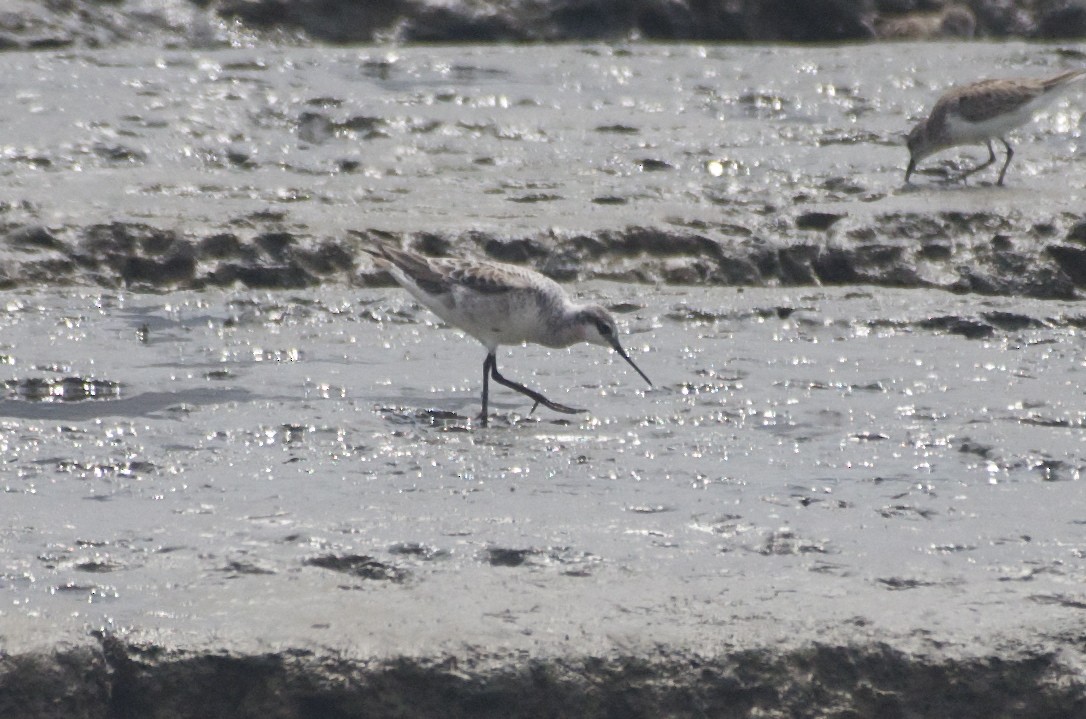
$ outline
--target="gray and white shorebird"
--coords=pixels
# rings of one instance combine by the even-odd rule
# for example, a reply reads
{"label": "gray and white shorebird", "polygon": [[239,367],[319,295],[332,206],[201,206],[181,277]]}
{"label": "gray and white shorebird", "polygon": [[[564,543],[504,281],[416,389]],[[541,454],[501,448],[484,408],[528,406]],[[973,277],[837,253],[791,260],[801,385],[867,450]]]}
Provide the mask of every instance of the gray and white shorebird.
{"label": "gray and white shorebird", "polygon": [[483,378],[481,424],[487,427],[489,378],[535,401],[532,411],[541,404],[555,411],[572,414],[586,411],[551,401],[538,392],[502,376],[497,369],[496,352],[500,345],[532,343],[554,348],[564,348],[580,342],[587,342],[613,348],[652,387],[652,382],[637,366],[620,343],[616,324],[611,314],[601,306],[574,303],[556,282],[534,271],[518,266],[482,260],[428,257],[379,242],[372,242],[364,250],[408,292],[446,322],[460,328],[480,341],[488,349],[483,365]]}
{"label": "gray and white shorebird", "polygon": [[939,98],[928,117],[916,124],[906,138],[910,157],[905,176],[906,184],[921,160],[941,150],[960,145],[985,144],[990,155],[987,161],[960,174],[956,179],[964,179],[994,163],[997,158],[991,140],[999,138],[1006,150],[1006,157],[996,183],[1002,186],[1006,172],[1014,153],[1005,136],[1010,131],[1030,121],[1035,114],[1057,98],[1060,91],[1086,76],[1086,70],[1079,69],[1040,79],[990,79],[952,88]]}

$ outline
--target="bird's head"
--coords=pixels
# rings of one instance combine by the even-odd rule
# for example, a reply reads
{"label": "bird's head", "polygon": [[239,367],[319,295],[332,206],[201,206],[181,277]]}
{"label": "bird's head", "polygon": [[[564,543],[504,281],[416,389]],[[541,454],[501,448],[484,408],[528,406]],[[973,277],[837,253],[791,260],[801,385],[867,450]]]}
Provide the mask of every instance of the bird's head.
{"label": "bird's head", "polygon": [[929,154],[926,127],[924,122],[920,122],[906,135],[905,143],[909,153],[909,160],[904,181],[908,183],[911,175],[915,170],[918,162]]}
{"label": "bird's head", "polygon": [[637,366],[619,342],[617,326],[613,317],[606,309],[597,305],[591,305],[583,309],[577,314],[576,319],[581,339],[587,342],[612,348],[629,363],[648,384],[652,386],[651,380]]}

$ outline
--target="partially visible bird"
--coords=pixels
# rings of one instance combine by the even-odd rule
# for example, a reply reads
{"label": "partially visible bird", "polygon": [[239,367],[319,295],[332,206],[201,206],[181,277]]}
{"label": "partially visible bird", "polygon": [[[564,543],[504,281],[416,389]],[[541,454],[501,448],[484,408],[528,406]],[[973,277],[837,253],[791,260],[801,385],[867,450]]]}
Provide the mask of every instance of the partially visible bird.
{"label": "partially visible bird", "polygon": [[532,411],[540,404],[560,413],[586,412],[549,400],[540,393],[504,377],[497,371],[496,354],[498,346],[530,342],[554,348],[564,348],[579,342],[587,342],[613,348],[652,387],[652,382],[637,366],[620,344],[616,323],[610,313],[601,306],[576,304],[556,282],[534,271],[518,266],[482,260],[428,257],[375,241],[363,249],[408,292],[446,322],[460,328],[480,341],[488,349],[483,365],[483,379],[481,425],[487,427],[489,378],[534,400]]}
{"label": "partially visible bird", "polygon": [[908,134],[907,145],[910,155],[905,177],[906,184],[921,160],[944,149],[960,145],[985,144],[990,154],[987,161],[962,173],[957,179],[963,179],[991,165],[997,159],[991,141],[999,138],[1007,151],[997,182],[1001,186],[1014,152],[1005,137],[1006,133],[1030,121],[1034,114],[1057,98],[1061,90],[1086,76],[1086,69],[1068,71],[1045,79],[992,79],[952,88],[939,98],[928,117],[918,123]]}

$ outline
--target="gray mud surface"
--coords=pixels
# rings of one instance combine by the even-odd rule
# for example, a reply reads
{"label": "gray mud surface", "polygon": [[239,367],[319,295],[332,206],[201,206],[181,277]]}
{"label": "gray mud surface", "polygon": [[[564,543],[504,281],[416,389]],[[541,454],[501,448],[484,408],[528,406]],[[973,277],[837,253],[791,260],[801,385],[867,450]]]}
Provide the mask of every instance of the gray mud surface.
{"label": "gray mud surface", "polygon": [[597,284],[579,290],[619,310],[631,352],[657,384],[653,390],[604,350],[519,348],[504,352],[504,369],[563,402],[592,408],[578,419],[529,410],[518,395],[498,392],[492,428],[476,427],[482,348],[391,291],[130,294],[11,292],[2,324],[9,379],[0,432],[4,452],[0,706],[4,716],[53,716],[64,697],[81,708],[64,716],[254,716],[273,706],[275,716],[908,716],[1074,716],[1085,708],[1081,677],[1086,568],[1081,329],[1086,319],[1079,304],[880,290],[735,291]]}
{"label": "gray mud surface", "polygon": [[0,286],[71,283],[164,290],[212,287],[301,288],[328,282],[384,281],[359,262],[358,237],[377,233],[435,253],[459,252],[530,264],[556,278],[723,285],[871,284],[1061,298],[1077,297],[1086,280],[1086,200],[1081,171],[1082,95],[1072,93],[1014,136],[1018,149],[1005,187],[993,187],[994,171],[967,184],[945,184],[946,176],[983,158],[983,148],[932,157],[913,186],[903,186],[903,134],[948,84],[976,78],[978,66],[998,75],[1044,75],[1083,63],[1082,51],[1043,45],[902,45],[813,49],[674,45],[364,49],[275,49],[193,52],[147,50],[0,54],[0,75],[11,101],[1,108]]}
{"label": "gray mud surface", "polygon": [[[0,462],[0,717],[1070,717],[1086,715],[1086,520],[1081,286],[1086,282],[1081,95],[1071,94],[1014,136],[1018,150],[1004,188],[940,181],[978,151],[934,157],[913,187],[904,188],[901,133],[941,89],[986,67],[1001,75],[1043,75],[1082,62],[1081,49],[1018,44],[898,45],[875,48],[629,46],[84,51],[0,54],[0,175]],[[375,234],[430,252],[493,257],[532,265],[617,312],[626,345],[655,388],[599,347],[504,349],[504,373],[588,414],[572,417],[530,411],[519,395],[495,390],[491,428],[477,427],[483,348],[420,308],[360,258],[359,242]]]}

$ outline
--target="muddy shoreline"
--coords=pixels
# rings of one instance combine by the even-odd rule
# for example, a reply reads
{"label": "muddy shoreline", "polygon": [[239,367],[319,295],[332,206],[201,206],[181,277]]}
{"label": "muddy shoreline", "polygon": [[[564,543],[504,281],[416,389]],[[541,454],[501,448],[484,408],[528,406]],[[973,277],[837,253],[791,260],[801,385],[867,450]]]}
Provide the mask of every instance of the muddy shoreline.
{"label": "muddy shoreline", "polygon": [[345,0],[112,0],[107,3],[85,0],[39,3],[28,0],[10,0],[0,16],[0,50],[50,50],[72,48],[105,48],[136,44],[187,48],[236,47],[272,43],[295,46],[329,43],[449,43],[615,41],[629,40],[725,42],[856,42],[996,38],[1081,40],[1086,34],[1086,9],[1071,0],[1012,0],[808,0],[802,4],[783,0],[733,0],[726,2],[701,2],[697,0],[549,0],[495,0],[484,4],[467,0],[387,0],[366,4]]}
{"label": "muddy shoreline", "polygon": [[517,395],[497,395],[491,429],[476,427],[480,349],[390,288],[166,293],[8,292],[4,329],[8,395],[0,402],[9,520],[0,546],[5,604],[0,613],[0,706],[8,716],[452,716],[531,715],[628,716],[877,716],[922,713],[1040,717],[1081,712],[1083,534],[1079,488],[1084,467],[1079,303],[866,287],[783,290],[669,288],[646,295],[626,283],[575,285],[575,290],[619,311],[628,346],[658,386],[651,391],[606,353],[508,349],[506,372],[592,412],[575,418],[528,411]]}
{"label": "muddy shoreline", "polygon": [[[354,231],[346,239],[318,238],[279,229],[190,237],[172,230],[122,222],[54,232],[40,225],[15,225],[6,236],[6,245],[15,249],[0,278],[0,287],[11,289],[43,282],[141,290],[227,288],[239,285],[255,289],[303,289],[332,281],[376,288],[390,283],[388,276],[361,265],[358,246],[376,239],[422,249],[439,257],[453,253],[527,265],[559,281],[608,280],[647,284],[686,284],[754,287],[865,284],[971,293],[1066,299],[1080,297],[1086,285],[1086,221],[1078,215],[1054,217],[1051,221],[1008,217],[995,213],[892,213],[856,223],[847,221],[847,213],[804,212],[793,218],[796,238],[767,241],[745,228],[730,224],[717,228],[634,227],[561,235],[512,237],[476,230],[461,234]],[[829,237],[823,229],[840,223],[839,230]]]}
{"label": "muddy shoreline", "polygon": [[[970,148],[927,163],[915,184],[904,186],[902,133],[945,85],[976,74],[963,64],[960,77],[943,78],[944,61],[958,51],[947,43],[922,56],[873,47],[826,48],[642,45],[620,50],[606,46],[219,50],[1,54],[0,67],[10,77],[35,77],[0,115],[9,140],[0,159],[9,182],[0,191],[0,284],[7,289],[51,283],[160,291],[207,288],[305,288],[328,282],[381,282],[358,260],[361,241],[375,235],[436,254],[462,253],[527,264],[562,281],[604,279],[651,284],[774,286],[870,284],[1050,298],[1076,298],[1086,282],[1086,219],[1079,173],[1083,127],[1080,94],[1073,93],[1014,136],[1019,148],[1006,187],[994,187],[990,176],[948,185],[946,176],[973,162]],[[971,64],[1011,75],[1045,75],[1082,61],[1075,47],[981,44],[968,45]],[[61,88],[68,81],[88,95],[76,115]]]}
{"label": "muddy shoreline", "polygon": [[[1048,653],[929,662],[882,646],[815,646],[789,652],[746,650],[713,656],[693,655],[564,658],[553,660],[504,657],[500,671],[476,671],[460,657],[369,664],[363,668],[340,657],[311,656],[308,652],[244,656],[163,653],[155,647],[129,646],[113,637],[103,637],[101,645],[14,660],[4,672],[5,685],[18,685],[26,702],[0,702],[9,716],[70,718],[200,716],[208,718],[250,716],[299,717],[589,717],[820,716],[953,716],[962,718],[1076,716],[1084,709],[1080,674]],[[228,691],[208,692],[207,681],[228,686]]]}

